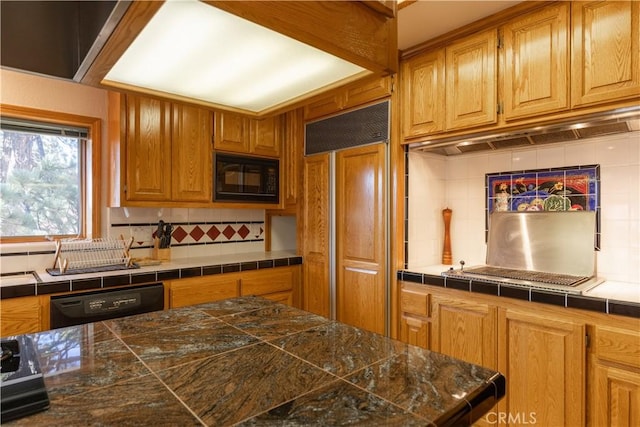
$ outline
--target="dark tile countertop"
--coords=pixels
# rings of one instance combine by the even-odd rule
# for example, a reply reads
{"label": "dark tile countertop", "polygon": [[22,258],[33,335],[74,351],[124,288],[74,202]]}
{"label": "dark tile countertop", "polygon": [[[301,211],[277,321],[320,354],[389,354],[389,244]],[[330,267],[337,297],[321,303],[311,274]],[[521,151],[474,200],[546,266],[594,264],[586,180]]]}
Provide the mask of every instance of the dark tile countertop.
{"label": "dark tile countertop", "polygon": [[[0,276],[0,299],[78,291],[88,291],[119,286],[132,285],[216,274],[229,273],[296,265],[302,264],[302,258],[291,251],[275,251],[273,252],[258,252],[235,254],[212,257],[198,257],[173,260],[156,265],[110,271],[76,274],[52,275],[45,271],[11,273]],[[21,280],[11,280],[15,277]],[[22,279],[27,276],[27,280]]]}
{"label": "dark tile countertop", "polygon": [[14,421],[11,425],[47,426],[54,425],[212,425],[280,425],[297,426],[320,425],[468,425],[483,416],[505,393],[505,379],[500,373],[437,353],[411,346],[303,311],[256,297],[242,297],[195,306],[151,313],[43,332],[29,335],[37,345],[51,404],[48,410]]}
{"label": "dark tile countertop", "polygon": [[607,281],[593,289],[578,295],[559,291],[555,292],[536,289],[532,287],[493,283],[478,279],[470,279],[443,277],[440,272],[446,271],[448,266],[441,265],[431,267],[401,270],[397,270],[397,279],[404,281],[439,287],[451,288],[472,293],[479,293],[534,302],[611,314],[640,318],[640,304],[638,300],[640,293],[640,285]]}

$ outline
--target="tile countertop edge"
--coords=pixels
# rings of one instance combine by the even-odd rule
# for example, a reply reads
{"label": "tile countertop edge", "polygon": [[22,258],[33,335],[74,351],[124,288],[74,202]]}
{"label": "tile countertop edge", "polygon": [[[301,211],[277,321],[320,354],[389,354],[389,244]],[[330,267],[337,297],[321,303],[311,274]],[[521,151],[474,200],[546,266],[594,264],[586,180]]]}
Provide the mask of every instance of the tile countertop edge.
{"label": "tile countertop edge", "polygon": [[414,267],[398,270],[397,275],[398,280],[443,287],[453,288],[470,292],[488,293],[496,296],[509,297],[567,307],[620,315],[629,317],[640,318],[640,284],[614,281],[606,281],[580,295],[574,295],[563,292],[548,292],[512,286],[487,283],[480,280],[446,279],[440,274],[452,267],[447,265],[433,265],[422,267]]}
{"label": "tile countertop edge", "polygon": [[83,290],[88,291],[122,285],[132,285],[216,274],[298,265],[302,263],[302,257],[291,251],[273,251],[271,252],[257,252],[234,254],[211,257],[201,257],[174,259],[160,264],[135,268],[100,272],[54,276],[43,270],[34,271],[38,279],[30,283],[6,285],[0,286],[0,299],[50,294]]}

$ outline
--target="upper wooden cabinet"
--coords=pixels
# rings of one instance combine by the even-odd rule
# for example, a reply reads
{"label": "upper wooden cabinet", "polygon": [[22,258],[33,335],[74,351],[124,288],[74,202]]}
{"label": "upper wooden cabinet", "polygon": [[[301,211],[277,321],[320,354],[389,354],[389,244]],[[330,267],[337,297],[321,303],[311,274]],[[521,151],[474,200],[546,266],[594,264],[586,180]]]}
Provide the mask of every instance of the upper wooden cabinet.
{"label": "upper wooden cabinet", "polygon": [[632,98],[640,96],[640,1],[598,1],[582,2],[572,2],[573,37],[572,90],[572,105],[578,106],[611,101],[623,98]]}
{"label": "upper wooden cabinet", "polygon": [[157,99],[131,95],[125,95],[124,99],[126,115],[125,128],[125,165],[124,170],[125,176],[124,183],[125,201],[160,201],[171,200],[171,106],[169,102],[163,101]]}
{"label": "upper wooden cabinet", "polygon": [[124,128],[124,141],[119,141],[124,154],[123,173],[123,205],[132,202],[210,202],[212,195],[211,172],[212,168],[211,135],[211,113],[207,110],[138,95],[127,94],[122,96],[124,102],[121,106],[125,113]]}
{"label": "upper wooden cabinet", "polygon": [[451,44],[446,47],[446,102],[445,113],[447,130],[453,130],[487,124],[497,123],[497,31],[493,29],[463,39]]}
{"label": "upper wooden cabinet", "polygon": [[[640,1],[576,1],[572,2],[526,2],[500,14],[472,24],[457,31],[460,37],[453,35],[435,41],[422,51],[410,51],[401,62],[403,139],[408,143],[425,136],[436,135],[440,138],[459,136],[481,131],[506,129],[525,124],[532,125],[630,105],[640,98]],[[445,72],[440,71],[444,49]]]}
{"label": "upper wooden cabinet", "polygon": [[260,119],[250,119],[244,116],[238,114],[225,112],[215,112],[214,147],[217,150],[227,151],[244,154],[252,154],[271,157],[280,157],[282,142],[282,116],[276,116]]}
{"label": "upper wooden cabinet", "polygon": [[366,79],[338,88],[315,98],[305,105],[305,118],[307,121],[312,120],[348,109],[379,99],[389,96],[392,91],[392,78],[389,76],[381,78],[378,77]]}
{"label": "upper wooden cabinet", "polygon": [[403,137],[408,138],[495,123],[497,119],[497,30],[493,29],[457,41],[447,46],[423,53],[402,62],[402,104]]}
{"label": "upper wooden cabinet", "polygon": [[402,90],[401,94],[403,109],[403,137],[412,137],[424,134],[435,133],[444,130],[445,94],[445,49],[439,49],[427,52],[402,63]]}
{"label": "upper wooden cabinet", "polygon": [[248,118],[234,113],[229,113],[215,112],[214,140],[214,148],[218,150],[230,151],[234,152],[245,153],[249,153],[249,131],[250,123]]}
{"label": "upper wooden cabinet", "polygon": [[172,104],[172,126],[171,172],[172,192],[171,199],[175,201],[196,202],[207,202],[211,200],[212,194],[212,155],[211,144],[212,126],[211,113],[207,110],[185,105]]}
{"label": "upper wooden cabinet", "polygon": [[569,34],[570,2],[559,2],[540,11],[530,13],[509,22],[503,26],[503,37],[504,69],[502,73],[504,84],[503,102],[505,119],[510,120],[544,113],[564,110],[569,107]]}

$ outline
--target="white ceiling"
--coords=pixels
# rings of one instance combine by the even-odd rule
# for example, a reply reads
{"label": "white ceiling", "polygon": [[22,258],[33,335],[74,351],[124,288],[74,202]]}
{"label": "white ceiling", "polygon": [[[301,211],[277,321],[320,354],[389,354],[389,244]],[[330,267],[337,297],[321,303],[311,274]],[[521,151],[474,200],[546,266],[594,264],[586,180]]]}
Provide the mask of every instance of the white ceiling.
{"label": "white ceiling", "polygon": [[420,0],[399,10],[398,15],[398,47],[401,51],[460,27],[522,2],[505,0],[491,1],[469,0],[454,0],[440,1]]}

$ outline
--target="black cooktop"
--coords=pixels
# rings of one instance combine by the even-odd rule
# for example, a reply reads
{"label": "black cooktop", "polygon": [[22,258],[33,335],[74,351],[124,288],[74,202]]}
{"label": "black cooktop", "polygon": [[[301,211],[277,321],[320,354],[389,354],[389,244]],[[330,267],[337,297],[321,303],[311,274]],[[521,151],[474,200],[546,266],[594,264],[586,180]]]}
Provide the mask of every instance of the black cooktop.
{"label": "black cooktop", "polygon": [[33,341],[27,336],[12,337],[3,338],[1,342],[2,355],[0,377],[0,402],[1,412],[0,416],[3,422],[13,420],[49,408],[49,398],[45,387],[43,375],[40,368],[36,350]]}

